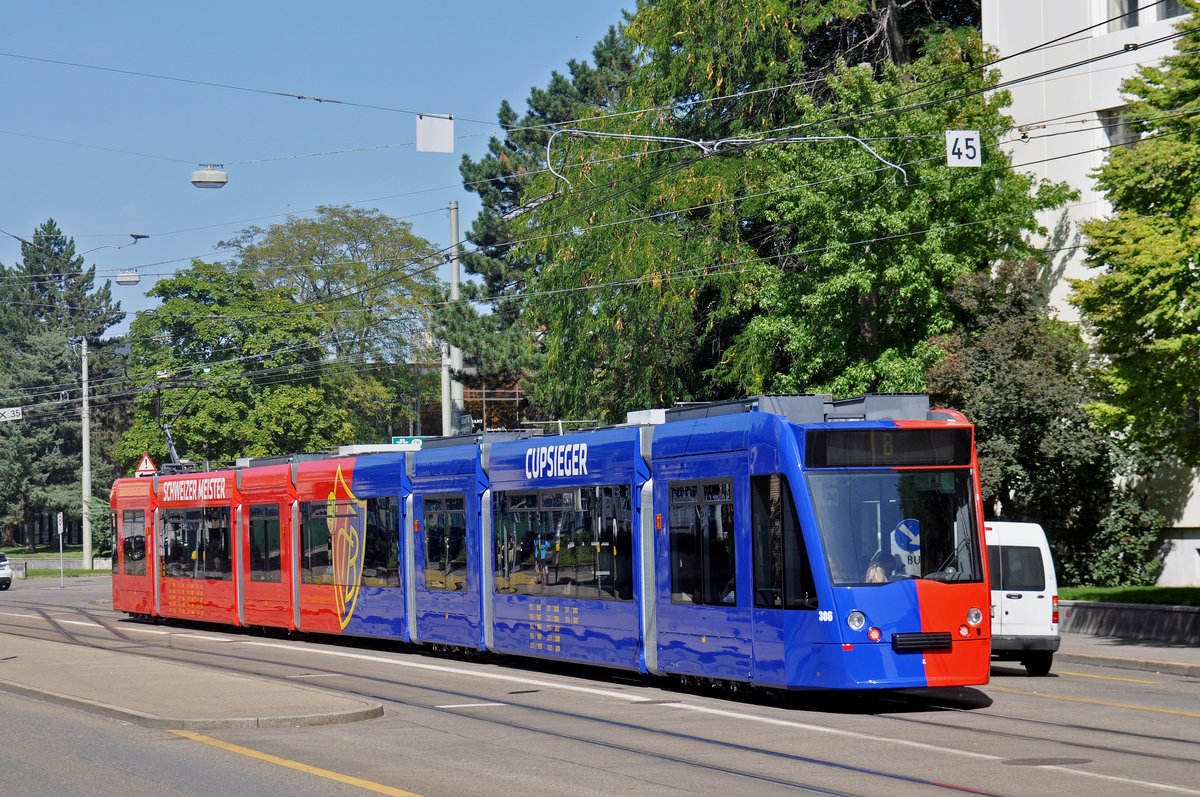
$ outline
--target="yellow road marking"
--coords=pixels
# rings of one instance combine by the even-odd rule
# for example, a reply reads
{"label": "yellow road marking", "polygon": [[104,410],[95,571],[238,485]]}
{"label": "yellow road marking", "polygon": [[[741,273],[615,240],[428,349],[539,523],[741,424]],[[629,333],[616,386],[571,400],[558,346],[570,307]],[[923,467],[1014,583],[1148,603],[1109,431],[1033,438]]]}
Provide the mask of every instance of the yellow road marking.
{"label": "yellow road marking", "polygon": [[206,735],[184,730],[169,730],[174,734],[231,752],[319,777],[347,784],[392,797],[421,797],[415,793],[339,773],[261,752],[253,749],[222,741]]}
{"label": "yellow road marking", "polygon": [[1043,693],[1012,689],[1001,687],[991,686],[987,688],[1000,692],[1038,697],[1050,699],[1112,707],[1183,716],[1193,718],[1200,718],[1200,713],[1149,707],[1072,697],[1051,695]]}
{"label": "yellow road marking", "polygon": [[1067,671],[1057,671],[1062,675],[1069,675],[1079,677],[1092,678],[1146,684],[1155,684],[1160,682],[1149,680],[1125,678],[1080,673]]}

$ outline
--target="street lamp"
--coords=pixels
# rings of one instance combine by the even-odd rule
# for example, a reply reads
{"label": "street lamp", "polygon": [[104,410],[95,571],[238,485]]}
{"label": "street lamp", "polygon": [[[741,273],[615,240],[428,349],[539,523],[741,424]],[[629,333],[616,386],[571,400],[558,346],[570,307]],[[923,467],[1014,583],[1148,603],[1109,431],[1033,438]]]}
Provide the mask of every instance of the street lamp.
{"label": "street lamp", "polygon": [[227,173],[221,168],[222,164],[201,164],[203,168],[192,173],[191,177],[191,181],[194,186],[201,188],[220,188],[227,184]]}

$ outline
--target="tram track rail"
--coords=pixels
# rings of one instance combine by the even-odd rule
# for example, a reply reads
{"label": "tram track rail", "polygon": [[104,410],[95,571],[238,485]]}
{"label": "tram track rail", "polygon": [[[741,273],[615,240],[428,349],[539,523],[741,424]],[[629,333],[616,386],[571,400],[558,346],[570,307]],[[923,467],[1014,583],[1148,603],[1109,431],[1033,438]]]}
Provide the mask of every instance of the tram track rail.
{"label": "tram track rail", "polygon": [[[821,794],[847,794],[795,779],[766,776],[750,767],[739,769],[701,760],[703,756],[681,756],[649,749],[666,743],[696,745],[716,751],[758,755],[806,766],[826,767],[941,790],[988,794],[992,792],[829,759],[764,748],[538,705],[526,700],[500,699],[486,693],[441,688],[407,679],[352,672],[342,669],[301,664],[276,655],[257,655],[231,649],[216,651],[188,641],[199,641],[206,632],[219,633],[235,642],[244,635],[249,642],[258,640],[237,630],[203,624],[172,624],[162,628],[163,639],[147,638],[125,622],[106,613],[78,608],[29,609],[60,641],[112,651],[175,661],[186,655],[186,663],[295,684],[296,673],[339,676],[358,686],[337,691],[382,702],[394,708],[435,712],[516,732],[543,734],[574,743],[651,758],[666,764],[701,768],[709,772]],[[1200,740],[990,712],[977,706],[969,708],[936,698],[904,694],[876,696],[851,701],[843,715],[870,716],[891,722],[914,724],[987,738],[1003,738],[1032,743],[1052,743],[1059,751],[1075,750],[1185,765],[1196,764],[1196,757],[1122,746],[1116,740],[1127,739],[1195,749]],[[441,706],[446,703],[460,704],[500,703],[507,712],[532,712],[534,717],[553,717],[579,728],[594,727],[645,738],[656,743],[636,744],[613,742],[602,735],[550,730],[545,722],[490,716],[483,712]],[[1014,728],[983,727],[879,710],[892,702],[904,711],[933,709],[1015,724]],[[1095,743],[1020,730],[1020,724],[1093,734],[1102,734],[1118,743]],[[396,651],[395,646],[361,639],[354,648],[380,655],[421,653],[425,651]],[[396,696],[396,690],[416,690],[431,697],[429,701]],[[635,678],[613,676],[604,680],[624,685],[643,685]],[[677,703],[697,693],[679,690],[680,698],[639,702]],[[78,621],[100,630],[88,634],[70,626]],[[539,692],[541,688],[510,692],[509,696]],[[56,612],[71,612],[77,619],[54,616]],[[759,701],[743,699],[739,702],[753,706]],[[104,645],[105,641],[118,641],[121,646]],[[0,628],[12,628],[0,618]],[[448,659],[463,664],[465,658]],[[346,648],[343,638],[337,648]]]}
{"label": "tram track rail", "polygon": [[[185,641],[194,632],[204,633],[208,627],[170,626],[179,633],[168,633],[164,640],[142,639],[109,618],[78,608],[71,610],[79,618],[125,644],[117,647],[105,645],[93,634],[84,634],[69,628],[71,620],[53,616],[49,610],[35,611],[61,642],[125,654],[179,662],[179,654],[187,654],[188,664],[294,684],[294,675],[276,675],[263,668],[293,669],[308,674],[334,675],[371,685],[367,688],[337,690],[362,698],[375,700],[395,708],[432,712],[505,729],[548,736],[563,741],[637,756],[655,761],[815,794],[852,796],[855,792],[832,789],[811,782],[771,776],[745,768],[730,767],[703,760],[703,756],[686,756],[648,749],[686,743],[719,753],[734,752],[863,775],[942,791],[1000,796],[1000,793],[816,757],[746,745],[713,738],[542,706],[519,700],[498,700],[494,695],[436,687],[412,681],[300,664],[278,657],[244,654],[228,650],[219,652],[175,644],[176,635]],[[602,727],[608,731],[656,740],[656,744],[629,744],[600,738],[601,734],[570,733],[547,728],[545,723],[502,718],[440,705],[452,700],[456,704],[500,703],[508,711],[568,721],[574,727]],[[416,690],[431,697],[430,702],[403,698],[388,689]],[[544,689],[518,690],[511,695],[540,693]],[[0,620],[0,628],[11,629],[11,625]],[[636,701],[654,704],[677,701]]]}

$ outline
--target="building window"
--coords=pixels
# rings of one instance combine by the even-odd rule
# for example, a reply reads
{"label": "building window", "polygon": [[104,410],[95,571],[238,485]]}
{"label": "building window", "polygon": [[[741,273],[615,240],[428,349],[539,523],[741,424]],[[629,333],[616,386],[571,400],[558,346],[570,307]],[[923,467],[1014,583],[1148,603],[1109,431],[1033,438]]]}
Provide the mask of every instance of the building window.
{"label": "building window", "polygon": [[1125,108],[1121,107],[1098,111],[1098,115],[1108,140],[1108,147],[1131,147],[1139,139],[1139,135],[1129,122],[1125,114]]}
{"label": "building window", "polygon": [[1108,21],[1108,32],[1114,32],[1138,26],[1138,0],[1106,0],[1106,17]]}
{"label": "building window", "polygon": [[1179,0],[1166,0],[1158,6],[1158,19],[1163,20],[1170,19],[1184,15],[1188,12],[1183,7]]}

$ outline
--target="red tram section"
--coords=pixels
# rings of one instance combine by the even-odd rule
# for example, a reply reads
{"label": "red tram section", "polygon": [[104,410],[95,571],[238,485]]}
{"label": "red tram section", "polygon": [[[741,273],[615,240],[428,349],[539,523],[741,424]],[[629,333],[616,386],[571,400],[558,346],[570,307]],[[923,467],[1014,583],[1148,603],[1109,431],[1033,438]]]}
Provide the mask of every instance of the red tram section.
{"label": "red tram section", "polygon": [[117,480],[112,490],[110,503],[114,541],[112,562],[113,574],[112,592],[114,609],[136,616],[152,616],[156,611],[153,557],[155,534],[154,519],[157,502],[152,478],[136,478]]}
{"label": "red tram section", "polygon": [[299,503],[297,537],[296,607],[298,629],[305,632],[341,634],[353,615],[358,601],[361,573],[352,571],[360,562],[361,526],[365,508],[351,488],[356,457],[300,463],[296,478]]}
{"label": "red tram section", "polygon": [[293,508],[297,501],[291,464],[279,464],[238,470],[240,503],[237,522],[236,569],[240,611],[238,620],[242,625],[272,627],[294,630],[296,626],[293,604],[294,574],[291,564],[294,557],[293,528]]}
{"label": "red tram section", "polygon": [[159,614],[164,617],[210,621],[234,624],[238,622],[237,586],[234,579],[234,562],[233,531],[240,502],[235,471],[217,471],[198,474],[160,477],[157,481],[159,544],[157,548],[159,585],[158,602]]}

